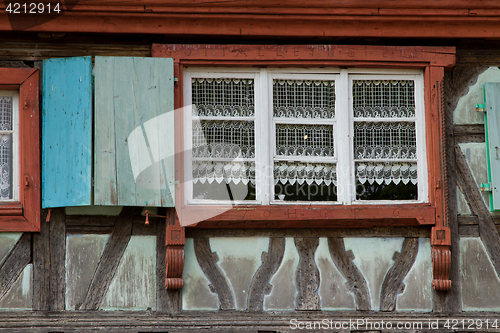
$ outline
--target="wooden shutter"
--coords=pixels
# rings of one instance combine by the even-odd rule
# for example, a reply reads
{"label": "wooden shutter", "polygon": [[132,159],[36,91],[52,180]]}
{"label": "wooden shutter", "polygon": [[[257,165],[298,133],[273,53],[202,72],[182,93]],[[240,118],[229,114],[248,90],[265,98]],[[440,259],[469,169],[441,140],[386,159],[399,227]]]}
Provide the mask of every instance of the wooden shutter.
{"label": "wooden shutter", "polygon": [[500,131],[500,83],[485,83],[485,92],[487,119],[488,152],[489,156],[490,190],[491,188],[493,206],[489,209],[500,209]]}
{"label": "wooden shutter", "polygon": [[101,57],[95,57],[95,168],[94,199],[96,205],[147,206],[170,207],[174,206],[174,97],[173,59],[163,58]]}
{"label": "wooden shutter", "polygon": [[92,92],[91,69],[91,57],[48,59],[43,61],[42,153],[42,208],[55,207],[90,205],[91,201],[91,164],[92,150],[91,105]]}

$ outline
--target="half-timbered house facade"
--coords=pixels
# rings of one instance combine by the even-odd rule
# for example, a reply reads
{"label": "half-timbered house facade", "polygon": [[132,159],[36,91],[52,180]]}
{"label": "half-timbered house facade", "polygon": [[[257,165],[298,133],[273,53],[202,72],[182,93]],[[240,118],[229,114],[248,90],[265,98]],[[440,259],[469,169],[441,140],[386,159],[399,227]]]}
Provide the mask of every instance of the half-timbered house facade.
{"label": "half-timbered house facade", "polygon": [[308,1],[250,1],[78,0],[74,1],[0,4],[0,331],[11,332],[281,332],[307,331],[344,332],[373,331],[498,331],[500,324],[500,238],[497,212],[500,208],[500,123],[500,5],[495,1]]}

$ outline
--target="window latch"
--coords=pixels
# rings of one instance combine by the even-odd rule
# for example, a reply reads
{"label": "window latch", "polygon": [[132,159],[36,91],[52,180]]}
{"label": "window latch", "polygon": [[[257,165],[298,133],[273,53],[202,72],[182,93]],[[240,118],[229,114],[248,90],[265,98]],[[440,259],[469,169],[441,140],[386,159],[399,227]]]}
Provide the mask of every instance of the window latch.
{"label": "window latch", "polygon": [[480,190],[484,192],[491,192],[491,183],[480,183]]}
{"label": "window latch", "polygon": [[145,225],[149,225],[149,216],[154,217],[159,217],[166,218],[166,216],[157,215],[149,214],[149,210],[145,210],[145,214],[146,218],[145,221]]}

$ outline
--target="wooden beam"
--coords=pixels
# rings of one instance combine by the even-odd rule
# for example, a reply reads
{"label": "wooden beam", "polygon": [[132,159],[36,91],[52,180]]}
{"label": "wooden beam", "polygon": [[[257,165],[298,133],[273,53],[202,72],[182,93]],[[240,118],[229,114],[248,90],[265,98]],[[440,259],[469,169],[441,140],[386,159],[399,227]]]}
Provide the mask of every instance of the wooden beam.
{"label": "wooden beam", "polygon": [[248,292],[247,306],[247,310],[252,311],[263,311],[264,296],[271,293],[273,286],[269,283],[274,274],[276,273],[280,266],[284,256],[285,250],[285,237],[271,237],[269,240],[269,248],[267,253],[265,252],[262,253],[262,263],[252,278]]}
{"label": "wooden beam", "polygon": [[48,300],[48,309],[51,311],[60,311],[65,310],[66,278],[66,264],[65,260],[66,256],[66,241],[65,218],[65,212],[64,208],[52,209],[50,221],[48,223],[50,231],[49,242],[50,254],[50,277],[49,275],[50,292]]}
{"label": "wooden beam", "polygon": [[328,238],[329,251],[335,265],[339,271],[347,281],[346,285],[350,291],[354,293],[355,302],[357,310],[371,310],[371,300],[368,285],[363,275],[359,269],[354,263],[353,261],[355,257],[352,250],[346,251],[343,238]]}
{"label": "wooden beam", "polygon": [[220,269],[217,264],[219,258],[217,254],[212,252],[208,238],[199,238],[194,240],[194,249],[197,261],[205,275],[211,283],[209,286],[210,290],[217,295],[219,304],[219,310],[231,310],[235,309],[235,299],[231,288],[227,280]]}
{"label": "wooden beam", "polygon": [[184,63],[203,60],[213,62],[226,61],[256,61],[269,63],[283,61],[298,61],[304,63],[310,61],[320,61],[324,63],[330,61],[339,62],[365,62],[382,63],[397,62],[409,64],[413,63],[422,64],[431,64],[435,66],[452,67],[455,63],[455,47],[420,47],[380,46],[346,45],[216,45],[196,44],[192,45],[182,44],[152,44],[152,55],[156,57],[169,57],[180,60]]}
{"label": "wooden beam", "polygon": [[156,311],[161,312],[167,312],[169,309],[169,305],[167,291],[165,287],[166,270],[165,259],[166,255],[165,238],[165,220],[157,223],[156,228]]}
{"label": "wooden beam", "polygon": [[132,225],[134,213],[139,214],[139,210],[129,207],[124,207],[118,217],[113,231],[104,249],[96,270],[92,279],[84,300],[78,310],[98,310],[105,297],[111,283],[116,273],[120,261],[125,251],[132,234]]}
{"label": "wooden beam", "polygon": [[[290,327],[290,321],[294,319],[305,322],[320,322],[324,320],[342,323],[351,321],[364,320],[373,323],[371,330],[369,325],[364,324],[357,327],[357,331],[373,331],[373,327],[382,327],[381,320],[386,324],[390,322],[393,328],[398,323],[422,323],[425,332],[450,332],[443,326],[448,322],[462,322],[470,319],[481,320],[484,324],[486,319],[492,321],[493,312],[463,312],[452,314],[429,313],[409,312],[397,313],[354,311],[270,311],[265,313],[259,312],[235,311],[220,311],[212,312],[188,311],[178,316],[172,316],[168,314],[146,311],[70,311],[49,313],[38,311],[0,311],[0,331],[8,333],[87,332],[135,333],[140,332],[196,333],[203,332],[233,333],[238,332],[253,333],[261,331],[290,333],[299,331]],[[493,327],[484,325],[480,332],[499,332]],[[438,329],[425,329],[430,323],[438,322]]]}
{"label": "wooden beam", "polygon": [[453,131],[454,143],[458,144],[459,143],[477,142],[480,143],[485,142],[485,133],[484,124],[479,124],[477,125],[454,125]]}
{"label": "wooden beam", "polygon": [[190,228],[186,228],[186,238],[193,238],[229,237],[294,237],[298,236],[303,237],[362,237],[369,238],[376,237],[389,238],[396,237],[400,238],[403,237],[430,238],[430,229],[418,227],[389,227],[379,226],[381,227],[363,228],[321,228],[281,229],[212,229]]}
{"label": "wooden beam", "polygon": [[41,60],[49,58],[85,56],[122,56],[149,57],[151,54],[151,49],[149,45],[134,45],[84,44],[42,43],[0,42],[0,59],[17,59],[27,61]]}
{"label": "wooden beam", "polygon": [[298,293],[296,299],[296,310],[320,310],[320,299],[317,290],[319,289],[320,281],[320,277],[319,270],[314,259],[314,255],[319,243],[319,238],[312,238],[296,237],[294,240],[295,245],[299,255],[299,262],[295,276],[295,279]]}
{"label": "wooden beam", "polygon": [[33,310],[38,310],[45,311],[49,310],[50,286],[50,224],[44,221],[48,212],[47,210],[43,216],[44,222],[40,224],[40,233],[33,233],[33,281],[36,281],[33,284]]}
{"label": "wooden beam", "polygon": [[405,287],[403,281],[412,267],[417,257],[419,245],[419,238],[405,238],[403,243],[401,252],[395,252],[393,258],[394,263],[385,276],[381,289],[380,300],[380,311],[394,311],[396,307],[397,296],[404,291]]}
{"label": "wooden beam", "polygon": [[7,256],[0,267],[0,299],[2,299],[12,286],[24,269],[31,261],[31,233],[24,233]]}
{"label": "wooden beam", "polygon": [[499,36],[498,4],[493,7],[475,4],[456,7],[450,0],[435,2],[427,1],[411,7],[391,4],[387,1],[381,3],[374,0],[371,4],[359,6],[345,3],[340,7],[328,1],[316,6],[306,6],[305,3],[290,5],[284,2],[280,5],[258,2],[260,6],[251,1],[236,3],[228,0],[224,6],[219,2],[209,4],[201,2],[200,5],[188,4],[146,3],[139,1],[123,3],[117,3],[113,1],[99,2],[85,2],[75,6],[70,6],[60,14],[38,15],[9,14],[3,8],[0,12],[0,31],[29,31],[59,33],[65,32],[110,33],[158,34],[171,35],[204,35],[247,36],[336,37],[429,38],[495,38]]}

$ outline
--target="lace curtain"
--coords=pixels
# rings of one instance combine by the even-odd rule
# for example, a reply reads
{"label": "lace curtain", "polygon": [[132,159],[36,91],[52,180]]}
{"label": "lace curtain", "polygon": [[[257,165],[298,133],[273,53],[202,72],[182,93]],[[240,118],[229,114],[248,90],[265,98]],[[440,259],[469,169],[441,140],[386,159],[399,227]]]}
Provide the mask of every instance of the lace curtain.
{"label": "lace curtain", "polygon": [[13,183],[12,170],[13,165],[12,146],[12,113],[13,104],[12,97],[0,97],[0,200],[7,200],[13,198],[12,183]]}
{"label": "lace curtain", "polygon": [[318,185],[324,184],[326,185],[337,184],[336,171],[336,165],[331,163],[312,163],[290,162],[274,162],[274,179],[275,185],[279,183],[285,184],[288,182],[293,186],[296,182],[300,185],[305,184],[310,185],[314,183]]}
{"label": "lace curtain", "polygon": [[416,159],[416,146],[415,123],[411,122],[380,122],[376,123],[364,122],[356,122],[354,125],[354,159]]}
{"label": "lace curtain", "polygon": [[[199,116],[200,120],[193,120],[192,125],[192,175],[194,184],[199,183],[203,184],[222,183],[246,184],[250,183],[255,184],[255,162],[250,160],[255,158],[255,124],[253,120],[243,121],[234,119],[234,117],[251,117],[255,116],[254,99],[254,81],[250,79],[212,78],[214,79],[194,78],[192,82],[193,115]],[[203,120],[204,117],[220,117],[224,120]],[[244,161],[230,161],[235,159]]]}
{"label": "lace curtain", "polygon": [[274,117],[328,119],[333,119],[335,115],[335,86],[334,81],[316,80],[273,80],[273,111]]}
{"label": "lace curtain", "polygon": [[414,81],[410,80],[353,80],[353,108],[355,117],[382,118],[409,117],[407,118],[415,117],[415,102]]}
{"label": "lace curtain", "polygon": [[291,124],[276,124],[276,155],[281,156],[334,156],[333,133],[333,125],[313,125]]}
{"label": "lace curtain", "polygon": [[362,184],[367,183],[372,184],[375,182],[379,185],[383,183],[388,184],[392,182],[397,185],[401,182],[406,185],[410,182],[413,184],[417,184],[417,163],[379,162],[361,162],[356,164],[356,179]]}
{"label": "lace curtain", "polygon": [[[401,182],[405,184],[417,184],[417,152],[415,128],[415,121],[407,118],[415,118],[415,101],[414,82],[410,80],[354,80],[353,85],[353,106],[355,119],[360,117],[367,118],[405,118],[397,122],[374,122],[366,121],[354,123],[354,157],[356,161],[355,166],[356,180],[362,184],[368,183],[387,184],[393,183],[397,185]],[[407,160],[416,160],[411,163]]]}
{"label": "lace curtain", "polygon": [[192,104],[196,106],[193,109],[193,115],[202,117],[207,116],[240,117],[253,117],[255,114],[254,89],[254,80],[250,79],[234,79],[226,78],[222,79],[218,78],[210,79],[200,78],[196,78],[192,80]]}
{"label": "lace curtain", "polygon": [[255,134],[253,121],[206,121],[202,120],[200,121],[193,121],[193,126],[192,130],[193,136],[192,148],[193,146],[192,156],[195,158],[205,158],[209,159],[216,158],[255,158]]}
{"label": "lace curtain", "polygon": [[246,186],[249,182],[255,185],[255,162],[226,162],[204,161],[194,161],[192,174],[194,183],[211,184],[215,181],[219,184],[223,182],[228,183],[232,182],[236,184],[242,183]]}

